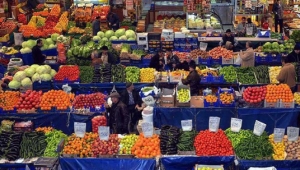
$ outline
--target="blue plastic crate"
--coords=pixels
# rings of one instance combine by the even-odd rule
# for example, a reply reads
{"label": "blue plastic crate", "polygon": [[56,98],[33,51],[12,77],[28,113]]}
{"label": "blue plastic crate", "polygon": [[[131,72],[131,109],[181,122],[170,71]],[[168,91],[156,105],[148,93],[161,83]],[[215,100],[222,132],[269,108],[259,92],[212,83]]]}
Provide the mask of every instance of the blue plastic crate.
{"label": "blue plastic crate", "polygon": [[206,65],[211,65],[211,63],[212,59],[210,57],[206,59],[203,59],[200,57],[198,58],[199,64]]}
{"label": "blue plastic crate", "polygon": [[271,55],[268,55],[267,58],[268,62],[275,63],[281,63],[281,55],[279,54],[275,54]]}
{"label": "blue plastic crate", "polygon": [[53,80],[53,83],[78,83],[79,85],[80,79],[79,77],[77,80],[73,81],[71,81],[66,78],[67,79],[62,80],[64,81],[59,81]]}
{"label": "blue plastic crate", "polygon": [[220,102],[220,107],[235,107],[235,102],[233,102],[230,104],[222,104],[222,102]]}
{"label": "blue plastic crate", "polygon": [[135,45],[130,45],[132,51],[133,50],[144,50],[144,45],[137,45],[133,44]]}
{"label": "blue plastic crate", "polygon": [[21,58],[22,56],[22,54],[20,53],[15,53],[17,54],[8,55],[4,54],[3,58],[7,59],[16,58]]}
{"label": "blue plastic crate", "polygon": [[71,111],[70,108],[69,108],[65,110],[60,110],[55,107],[54,108],[54,112],[57,113],[69,113]]}
{"label": "blue plastic crate", "polygon": [[1,113],[4,114],[8,114],[6,113],[12,114],[16,114],[17,113],[17,109],[15,106],[13,110],[6,110],[6,111],[2,109],[4,108],[0,108],[0,115]]}
{"label": "blue plastic crate", "polygon": [[55,49],[48,49],[43,51],[42,53],[46,55],[47,56],[57,56],[58,54],[56,47]]}
{"label": "blue plastic crate", "polygon": [[225,83],[226,82],[223,75],[219,76],[213,76],[212,79],[213,77],[212,82],[215,83]]}
{"label": "blue plastic crate", "polygon": [[121,40],[115,40],[110,42],[113,44],[125,44],[136,45],[137,43],[137,41],[133,41]]}
{"label": "blue plastic crate", "polygon": [[41,114],[54,113],[55,113],[55,107],[53,107],[49,110],[45,111],[46,110],[41,110],[41,108],[37,108],[36,111],[37,113]]}
{"label": "blue plastic crate", "polygon": [[52,89],[52,82],[50,81],[43,81],[39,82],[34,82],[33,85],[33,90],[44,90],[48,89],[48,90]]}
{"label": "blue plastic crate", "polygon": [[134,60],[130,59],[130,63],[133,64],[139,64],[143,63],[143,62],[142,58],[141,60]]}
{"label": "blue plastic crate", "polygon": [[143,64],[150,64],[151,60],[152,59],[147,59],[143,58],[142,61]]}
{"label": "blue plastic crate", "polygon": [[205,100],[207,99],[204,99],[204,107],[219,107],[220,105],[219,101],[217,100],[218,101],[214,103],[210,103]]}
{"label": "blue plastic crate", "polygon": [[264,63],[268,62],[268,57],[267,56],[265,57],[255,56],[255,62],[258,63]]}
{"label": "blue plastic crate", "polygon": [[211,59],[211,65],[222,65],[222,58],[218,58],[220,59]]}
{"label": "blue plastic crate", "polygon": [[0,65],[0,73],[4,75],[4,74],[7,70],[7,67],[6,67],[2,65]]}
{"label": "blue plastic crate", "polygon": [[25,65],[32,65],[34,61],[33,62],[33,58],[32,53],[28,53],[26,54],[22,54],[22,58],[24,66]]}
{"label": "blue plastic crate", "polygon": [[208,76],[202,77],[201,78],[200,83],[211,83],[213,80],[213,76],[209,75]]}

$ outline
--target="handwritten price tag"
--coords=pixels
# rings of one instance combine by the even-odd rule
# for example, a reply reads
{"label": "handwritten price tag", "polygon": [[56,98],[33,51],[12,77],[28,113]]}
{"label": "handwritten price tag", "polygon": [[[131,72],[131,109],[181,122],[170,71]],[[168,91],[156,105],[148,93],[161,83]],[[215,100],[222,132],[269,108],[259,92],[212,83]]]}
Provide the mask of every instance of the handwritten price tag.
{"label": "handwritten price tag", "polygon": [[292,141],[290,142],[294,141],[297,141],[299,137],[299,128],[295,127],[287,127],[287,131],[288,141]]}
{"label": "handwritten price tag", "polygon": [[181,122],[182,130],[185,131],[191,131],[192,129],[192,120],[182,120]]}
{"label": "handwritten price tag", "polygon": [[283,136],[284,138],[285,130],[284,128],[274,128],[274,142],[279,143],[277,142],[282,142]]}
{"label": "handwritten price tag", "polygon": [[218,117],[209,117],[209,130],[212,132],[217,132],[219,128],[220,120],[220,118]]}
{"label": "handwritten price tag", "polygon": [[110,129],[109,126],[99,126],[98,128],[98,132],[100,140],[108,141],[110,133]]}
{"label": "handwritten price tag", "polygon": [[266,124],[261,122],[257,120],[255,122],[253,133],[258,136],[261,136],[264,131],[266,127]]}
{"label": "handwritten price tag", "polygon": [[231,131],[235,132],[239,132],[242,126],[242,119],[232,118],[231,119]]}
{"label": "handwritten price tag", "polygon": [[86,123],[74,122],[74,131],[76,136],[82,138],[83,138],[86,132]]}
{"label": "handwritten price tag", "polygon": [[153,135],[153,123],[149,122],[143,122],[142,125],[142,130],[145,137],[152,137]]}

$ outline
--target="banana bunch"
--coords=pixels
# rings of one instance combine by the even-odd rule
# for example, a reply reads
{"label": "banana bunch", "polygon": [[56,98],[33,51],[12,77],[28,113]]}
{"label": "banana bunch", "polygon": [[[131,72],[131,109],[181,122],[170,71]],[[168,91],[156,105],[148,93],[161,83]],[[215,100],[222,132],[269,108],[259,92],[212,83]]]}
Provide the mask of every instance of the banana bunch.
{"label": "banana bunch", "polygon": [[300,93],[296,92],[295,94],[294,92],[294,99],[296,104],[300,105]]}
{"label": "banana bunch", "polygon": [[208,76],[208,74],[211,74],[213,76],[218,76],[218,75],[217,71],[212,70],[207,68],[202,70],[198,69],[200,70],[200,74],[199,72],[196,67],[197,72],[202,76]]}
{"label": "banana bunch", "polygon": [[69,29],[68,33],[71,34],[76,34],[74,33],[79,34],[83,34],[85,32],[84,29],[82,29],[78,27],[73,27]]}
{"label": "banana bunch", "polygon": [[276,143],[274,141],[274,134],[273,134],[269,136],[269,141],[273,147],[274,153],[272,155],[273,159],[276,160],[284,160],[285,158],[285,146],[284,141],[283,141]]}
{"label": "banana bunch", "polygon": [[18,53],[18,51],[12,47],[8,47],[4,46],[0,49],[0,53],[3,53],[7,55],[12,55]]}
{"label": "banana bunch", "polygon": [[277,80],[277,76],[278,76],[282,67],[280,66],[276,66],[272,67],[269,67],[269,72],[270,82],[271,84],[275,84],[279,83]]}
{"label": "banana bunch", "polygon": [[144,68],[140,69],[140,82],[145,83],[149,83],[154,82],[155,78],[155,72],[156,70],[152,68]]}

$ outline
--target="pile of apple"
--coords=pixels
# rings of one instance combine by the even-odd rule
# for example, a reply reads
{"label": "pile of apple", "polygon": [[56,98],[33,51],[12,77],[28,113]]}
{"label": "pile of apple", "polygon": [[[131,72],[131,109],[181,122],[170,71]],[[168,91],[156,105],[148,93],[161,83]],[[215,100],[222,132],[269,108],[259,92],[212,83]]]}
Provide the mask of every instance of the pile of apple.
{"label": "pile of apple", "polygon": [[244,90],[243,94],[243,98],[247,103],[254,104],[259,103],[263,101],[264,101],[264,100],[266,96],[267,90],[266,86],[263,86],[259,87],[249,87]]}
{"label": "pile of apple", "polygon": [[73,101],[73,106],[75,109],[92,108],[100,107],[104,104],[105,100],[105,95],[99,92],[95,93],[89,94],[84,94],[78,95],[76,96],[74,102]]}
{"label": "pile of apple", "polygon": [[42,95],[43,94],[42,91],[37,91],[27,90],[26,92],[21,94],[19,101],[16,106],[17,110],[33,110],[38,108],[39,107]]}
{"label": "pile of apple", "polygon": [[92,130],[94,133],[98,133],[98,127],[101,126],[106,126],[107,124],[107,120],[105,116],[97,116],[93,118],[92,121]]}
{"label": "pile of apple", "polygon": [[112,155],[117,154],[119,149],[120,139],[119,139],[117,134],[111,134],[108,141],[100,140],[100,138],[95,139],[92,145],[92,149],[93,157],[98,157],[100,155]]}

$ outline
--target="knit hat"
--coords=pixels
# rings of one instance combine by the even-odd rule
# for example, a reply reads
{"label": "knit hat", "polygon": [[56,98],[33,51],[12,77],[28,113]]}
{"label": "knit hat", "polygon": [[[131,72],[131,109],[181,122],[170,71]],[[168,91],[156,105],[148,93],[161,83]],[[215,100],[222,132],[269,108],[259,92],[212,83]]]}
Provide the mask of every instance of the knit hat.
{"label": "knit hat", "polygon": [[294,50],[300,50],[300,46],[299,45],[295,45]]}
{"label": "knit hat", "polygon": [[113,92],[108,96],[111,98],[120,98],[121,97],[118,92]]}
{"label": "knit hat", "polygon": [[131,82],[127,82],[126,84],[126,88],[128,88],[133,85],[132,84]]}

